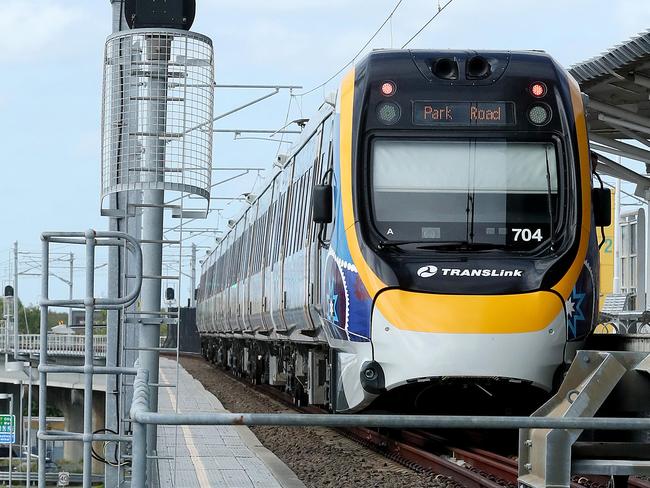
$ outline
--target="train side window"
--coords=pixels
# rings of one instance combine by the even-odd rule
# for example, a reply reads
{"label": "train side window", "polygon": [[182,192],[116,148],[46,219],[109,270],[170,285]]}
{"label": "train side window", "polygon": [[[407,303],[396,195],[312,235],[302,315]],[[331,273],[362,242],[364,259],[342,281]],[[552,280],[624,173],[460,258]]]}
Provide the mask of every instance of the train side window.
{"label": "train side window", "polygon": [[267,230],[267,224],[270,214],[270,207],[265,213],[262,220],[260,224],[260,239],[259,244],[260,248],[258,268],[260,271],[263,267],[264,263],[264,258],[266,254]]}
{"label": "train side window", "polygon": [[256,273],[257,269],[258,246],[259,236],[259,225],[260,219],[258,218],[254,223],[252,229],[253,237],[252,235],[251,252],[251,263],[249,267],[249,275],[253,275]]}
{"label": "train side window", "polygon": [[302,204],[303,184],[304,180],[302,176],[297,180],[297,188],[295,204],[295,212],[294,216],[295,220],[294,224],[293,241],[292,252],[296,252],[299,247],[300,224],[301,220],[302,208]]}
{"label": "train side window", "polygon": [[285,192],[280,198],[277,209],[276,224],[274,230],[274,240],[273,263],[279,262],[280,248],[283,243],[284,229],[284,225],[285,203],[287,195]]}
{"label": "train side window", "polygon": [[290,192],[288,197],[287,206],[288,206],[287,213],[288,222],[287,223],[287,231],[285,239],[285,256],[289,256],[291,253],[291,245],[293,234],[293,228],[295,220],[294,218],[295,208],[295,193],[296,185],[294,181],[290,187]]}
{"label": "train side window", "polygon": [[267,223],[268,225],[265,231],[265,240],[264,257],[264,261],[263,266],[265,267],[271,264],[272,253],[273,235],[273,230],[275,214],[276,202],[274,201],[271,205],[267,219]]}
{"label": "train side window", "polygon": [[242,235],[242,242],[241,247],[242,245],[239,267],[238,279],[236,280],[239,282],[243,280],[246,274],[246,268],[248,236],[248,229],[245,229]]}
{"label": "train side window", "polygon": [[300,214],[300,218],[298,228],[298,249],[302,249],[304,247],[305,229],[305,218],[307,213],[308,202],[308,198],[309,176],[311,172],[311,167],[302,177],[302,185],[300,205],[301,209]]}
{"label": "train side window", "polygon": [[307,173],[306,173],[301,176],[301,187],[299,205],[299,211],[296,236],[297,234],[296,251],[303,247],[304,221],[305,208],[305,204]]}
{"label": "train side window", "polygon": [[297,180],[296,184],[297,190],[296,194],[295,207],[294,219],[295,219],[293,230],[293,247],[292,251],[295,252],[298,247],[298,240],[300,224],[300,218],[302,198],[302,177]]}
{"label": "train side window", "polygon": [[[314,183],[312,178],[314,173],[313,168],[310,168],[306,176],[306,194],[303,200],[304,205],[303,232],[303,245],[307,244],[304,241],[308,241],[311,227],[311,200],[312,190]],[[316,159],[314,165],[316,165],[317,163]]]}

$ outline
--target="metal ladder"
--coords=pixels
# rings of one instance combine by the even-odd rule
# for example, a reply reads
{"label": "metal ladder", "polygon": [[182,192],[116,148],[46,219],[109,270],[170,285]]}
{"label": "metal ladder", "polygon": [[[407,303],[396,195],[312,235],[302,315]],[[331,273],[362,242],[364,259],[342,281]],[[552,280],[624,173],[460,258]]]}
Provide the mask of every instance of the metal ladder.
{"label": "metal ladder", "polygon": [[[175,223],[177,238],[157,240],[138,239],[139,245],[160,244],[163,248],[163,272],[159,275],[143,275],[142,279],[160,279],[163,292],[169,287],[175,289],[177,306],[175,310],[143,310],[138,302],[122,310],[121,315],[122,330],[120,358],[129,362],[127,358],[142,351],[150,351],[169,355],[176,361],[175,376],[173,382],[164,383],[160,381],[148,385],[157,389],[159,394],[164,390],[173,389],[175,393],[174,411],[178,413],[179,407],[178,385],[179,381],[180,334],[180,293],[183,282],[183,254],[184,228],[186,217],[184,210],[184,202],[188,195],[181,195],[180,204],[164,204],[163,208],[170,211]],[[173,347],[163,345],[163,336],[156,347],[141,347],[134,344],[129,338],[137,335],[137,330],[140,325],[148,323],[167,327],[167,336],[171,327],[176,327],[176,341]],[[119,381],[120,403],[119,413],[120,423],[120,433],[131,434],[131,420],[129,416],[133,383],[122,376]],[[178,438],[178,426],[175,430],[174,456],[160,456],[155,448],[147,456],[149,466],[147,470],[153,486],[158,484],[158,474],[157,463],[162,460],[171,461],[176,465]],[[127,467],[123,481],[131,481],[130,463],[131,455],[130,449],[125,452],[120,451],[118,455],[118,463]],[[128,274],[129,264],[125,262],[122,284],[124,288],[128,287],[129,280],[133,279],[132,275]],[[166,257],[175,260],[178,265],[176,268],[164,264]],[[138,203],[130,204],[135,211],[147,205]],[[176,271],[172,272],[165,271],[165,267]],[[172,483],[176,486],[175,478]]]}

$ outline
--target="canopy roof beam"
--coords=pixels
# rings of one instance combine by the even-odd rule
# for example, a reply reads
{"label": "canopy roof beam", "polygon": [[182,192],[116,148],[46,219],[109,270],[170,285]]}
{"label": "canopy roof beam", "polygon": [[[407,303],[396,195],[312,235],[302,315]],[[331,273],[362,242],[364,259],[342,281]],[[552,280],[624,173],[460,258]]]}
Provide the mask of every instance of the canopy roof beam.
{"label": "canopy roof beam", "polygon": [[650,194],[650,178],[642,175],[600,154],[597,153],[598,163],[596,168],[597,172],[636,184],[635,195],[647,201]]}
{"label": "canopy roof beam", "polygon": [[609,147],[617,150],[615,154],[619,154],[625,157],[642,161],[650,164],[650,151],[633,146],[608,137],[596,134],[590,134],[590,140],[600,145]]}
{"label": "canopy roof beam", "polygon": [[604,103],[594,99],[590,98],[588,103],[590,108],[607,115],[613,116],[626,122],[630,122],[644,126],[647,131],[650,127],[650,118],[644,117],[630,111]]}

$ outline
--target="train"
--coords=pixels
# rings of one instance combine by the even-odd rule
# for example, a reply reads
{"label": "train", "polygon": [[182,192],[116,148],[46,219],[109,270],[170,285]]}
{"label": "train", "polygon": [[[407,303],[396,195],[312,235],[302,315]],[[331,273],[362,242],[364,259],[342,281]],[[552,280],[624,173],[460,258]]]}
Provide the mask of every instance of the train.
{"label": "train", "polygon": [[263,191],[249,198],[248,205],[203,263],[197,295],[197,319],[204,357],[256,382],[278,386],[292,395],[296,403],[322,405],[334,412],[386,410],[405,412],[496,411],[504,405],[535,405],[557,387],[574,356],[594,328],[598,312],[599,228],[610,224],[610,191],[595,183],[595,166],[590,155],[583,95],[574,79],[546,52],[482,51],[376,50],[361,59],[343,78],[336,96],[328,98],[304,128],[298,143],[278,161]]}

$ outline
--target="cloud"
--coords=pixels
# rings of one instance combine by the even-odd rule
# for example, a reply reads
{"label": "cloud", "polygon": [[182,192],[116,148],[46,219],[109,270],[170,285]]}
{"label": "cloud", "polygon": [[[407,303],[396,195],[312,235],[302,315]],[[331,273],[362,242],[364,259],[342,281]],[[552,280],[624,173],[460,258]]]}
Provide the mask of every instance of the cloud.
{"label": "cloud", "polygon": [[51,54],[51,50],[59,44],[61,39],[72,24],[83,19],[82,10],[69,5],[40,0],[2,0],[0,7],[0,62],[7,62],[29,61],[32,57],[41,55],[45,53]]}

